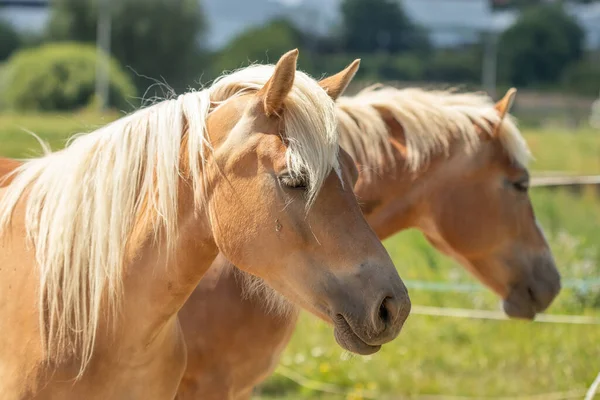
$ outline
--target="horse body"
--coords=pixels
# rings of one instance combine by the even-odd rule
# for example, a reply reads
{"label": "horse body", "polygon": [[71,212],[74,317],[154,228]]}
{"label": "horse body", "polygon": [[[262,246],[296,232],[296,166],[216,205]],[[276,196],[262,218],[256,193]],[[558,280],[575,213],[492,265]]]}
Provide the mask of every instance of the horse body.
{"label": "horse body", "polygon": [[355,172],[348,156],[338,146],[332,96],[339,95],[356,71],[357,63],[320,85],[309,77],[296,71],[297,50],[284,55],[275,67],[255,66],[222,78],[205,91],[183,95],[132,114],[96,132],[77,138],[64,150],[23,164],[0,191],[0,319],[3,333],[0,342],[0,398],[5,399],[162,399],[174,397],[186,363],[185,343],[176,315],[219,253],[250,273],[259,276],[296,304],[333,324],[335,337],[346,350],[369,355],[398,335],[410,309],[407,293],[387,253],[362,216],[351,188]]}
{"label": "horse body", "polygon": [[[115,321],[109,322],[104,315],[99,323],[94,351],[98,356],[92,358],[83,375],[77,381],[82,359],[73,347],[59,358],[53,359],[50,352],[43,349],[41,339],[42,333],[39,327],[38,296],[40,285],[30,278],[37,275],[36,261],[26,243],[25,229],[19,221],[24,220],[22,202],[14,213],[10,239],[3,243],[0,255],[1,292],[15,297],[3,303],[1,314],[5,324],[0,348],[4,367],[0,375],[1,387],[0,392],[2,399],[74,399],[78,398],[101,399],[107,398],[122,399],[137,398],[160,399],[172,397],[185,367],[186,351],[176,312],[191,291],[218,251],[214,243],[207,241],[197,247],[203,251],[190,252],[189,243],[180,243],[175,248],[190,256],[178,257],[177,268],[195,273],[185,279],[174,279],[163,267],[159,250],[154,248],[149,238],[136,255],[140,259],[128,266],[137,273],[124,276],[124,302]],[[167,282],[170,287],[167,294],[165,286]]]}
{"label": "horse body", "polygon": [[[526,190],[528,176],[525,167],[529,150],[507,114],[513,96],[512,92],[495,105],[483,96],[385,88],[381,91],[367,91],[352,98],[340,98],[337,103],[342,143],[363,171],[354,188],[368,222],[382,240],[404,229],[418,228],[438,250],[455,259],[505,300],[505,309],[510,316],[529,318],[546,308],[559,291],[560,279],[548,246],[536,221]],[[178,393],[178,400],[212,399],[249,400],[253,388],[274,370],[295,326],[298,314],[295,309],[280,313],[247,287],[257,283],[233,269],[226,259],[219,256],[211,268],[212,279],[200,283],[179,314],[188,349],[188,363]],[[221,312],[205,308],[205,304],[214,304]],[[237,319],[234,330],[227,318]]]}

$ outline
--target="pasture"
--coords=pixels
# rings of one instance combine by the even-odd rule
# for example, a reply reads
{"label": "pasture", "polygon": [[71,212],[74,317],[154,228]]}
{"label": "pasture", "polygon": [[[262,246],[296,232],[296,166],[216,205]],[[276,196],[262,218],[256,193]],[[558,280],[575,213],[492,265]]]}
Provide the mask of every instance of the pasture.
{"label": "pasture", "polygon": [[[436,395],[440,398],[497,398],[540,395],[539,399],[580,399],[600,370],[599,325],[577,325],[467,319],[411,315],[400,337],[376,354],[368,357],[349,356],[335,343],[330,328],[313,317],[304,314],[292,341],[284,354],[280,369],[261,388],[261,398],[314,399],[408,398],[412,395]],[[564,192],[536,188],[531,191],[536,213],[546,232],[564,281],[563,291],[548,313],[597,316],[600,320],[600,249],[597,245],[600,234],[600,201],[592,191],[577,196]],[[385,244],[404,280],[408,282],[413,305],[499,310],[499,300],[483,288],[458,265],[434,251],[418,232],[408,231],[390,238]],[[71,134],[96,128],[115,118],[117,114],[100,115],[85,112],[76,114],[26,115],[0,114],[0,155],[14,157],[34,156],[39,153],[39,145],[20,128],[35,132],[50,143],[53,149],[59,149]],[[600,174],[600,133],[589,130],[566,133],[555,130],[524,130],[536,160],[531,167],[534,175],[536,171],[557,171],[586,174]],[[437,291],[411,288],[409,283],[417,281],[451,284],[468,284],[463,292],[451,291],[452,287],[437,286]],[[320,384],[324,391],[313,389]]]}

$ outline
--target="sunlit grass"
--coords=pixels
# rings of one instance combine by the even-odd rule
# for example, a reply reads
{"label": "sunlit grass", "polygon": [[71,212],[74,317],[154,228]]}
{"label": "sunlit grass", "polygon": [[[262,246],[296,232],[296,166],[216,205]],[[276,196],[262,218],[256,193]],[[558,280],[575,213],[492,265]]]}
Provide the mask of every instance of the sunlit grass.
{"label": "sunlit grass", "polygon": [[118,117],[117,113],[100,114],[86,111],[74,113],[15,114],[9,113],[0,114],[0,156],[13,157],[30,157],[40,155],[42,150],[36,140],[25,131],[30,131],[36,134],[49,143],[54,150],[64,147],[67,139],[72,135],[83,132],[89,132],[104,125]]}
{"label": "sunlit grass", "polygon": [[600,174],[600,130],[585,129],[576,131],[569,132],[549,130],[544,131],[538,130],[525,130],[524,133],[535,158],[531,166],[532,170],[557,171],[585,174]]}

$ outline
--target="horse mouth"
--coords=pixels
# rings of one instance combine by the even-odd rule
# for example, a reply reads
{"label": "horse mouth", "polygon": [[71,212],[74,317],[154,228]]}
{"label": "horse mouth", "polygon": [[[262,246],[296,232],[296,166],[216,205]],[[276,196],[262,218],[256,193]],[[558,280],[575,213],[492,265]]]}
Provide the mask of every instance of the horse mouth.
{"label": "horse mouth", "polygon": [[517,319],[534,320],[537,314],[544,312],[548,307],[558,292],[558,289],[553,288],[552,293],[556,293],[550,297],[549,295],[541,296],[532,289],[528,287],[514,287],[503,301],[503,307],[505,314],[511,318]]}
{"label": "horse mouth", "polygon": [[531,302],[525,300],[518,296],[514,296],[510,295],[502,301],[503,309],[507,316],[513,319],[534,320],[536,315],[540,311],[536,305]]}
{"label": "horse mouth", "polygon": [[367,343],[362,339],[359,336],[352,328],[346,319],[341,314],[337,314],[333,319],[334,329],[334,337],[339,345],[346,350],[361,355],[370,355],[379,351],[382,345],[371,345]]}

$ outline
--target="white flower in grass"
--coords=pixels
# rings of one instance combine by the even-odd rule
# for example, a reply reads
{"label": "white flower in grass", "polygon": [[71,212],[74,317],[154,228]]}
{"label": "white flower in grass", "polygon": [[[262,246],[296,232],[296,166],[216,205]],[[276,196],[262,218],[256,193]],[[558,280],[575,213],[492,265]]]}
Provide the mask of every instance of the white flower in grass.
{"label": "white flower in grass", "polygon": [[297,353],[294,358],[294,362],[297,364],[302,364],[306,359],[305,355],[301,353]]}

